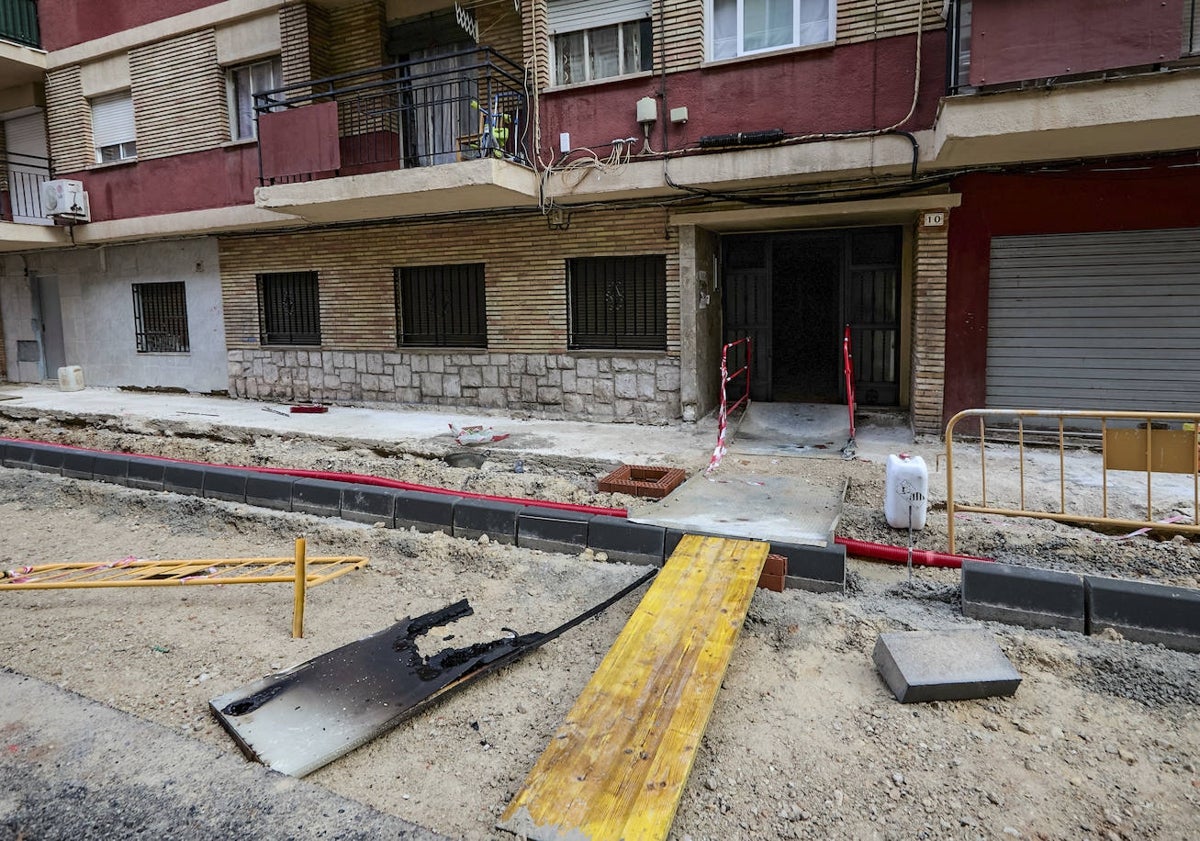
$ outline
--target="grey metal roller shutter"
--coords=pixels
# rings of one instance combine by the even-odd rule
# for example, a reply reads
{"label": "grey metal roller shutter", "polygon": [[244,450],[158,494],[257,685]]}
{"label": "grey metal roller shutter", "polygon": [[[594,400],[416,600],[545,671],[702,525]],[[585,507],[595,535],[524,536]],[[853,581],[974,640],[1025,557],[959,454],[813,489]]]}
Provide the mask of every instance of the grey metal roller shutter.
{"label": "grey metal roller shutter", "polygon": [[594,0],[551,0],[548,7],[548,18],[550,31],[553,35],[641,19],[651,14],[652,6],[650,0],[609,0],[605,3]]}
{"label": "grey metal roller shutter", "polygon": [[992,238],[986,390],[988,407],[1177,411],[1200,411],[1200,228]]}

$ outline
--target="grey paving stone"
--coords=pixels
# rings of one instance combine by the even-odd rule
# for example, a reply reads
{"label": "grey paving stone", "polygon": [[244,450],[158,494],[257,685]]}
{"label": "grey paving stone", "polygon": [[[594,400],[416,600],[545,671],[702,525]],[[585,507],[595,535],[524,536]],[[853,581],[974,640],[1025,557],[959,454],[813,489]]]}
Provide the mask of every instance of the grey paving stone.
{"label": "grey paving stone", "polygon": [[1000,563],[967,560],[962,565],[962,611],[967,617],[1037,628],[1055,628],[1080,632],[1085,631],[1086,615],[1084,577],[1076,574]]}
{"label": "grey paving stone", "polygon": [[990,634],[974,630],[950,631],[921,631],[884,633],[879,636],[873,652],[873,660],[888,687],[901,703],[941,700],[962,700],[1014,694],[1022,679]]}
{"label": "grey paving stone", "polygon": [[1185,651],[1200,651],[1200,590],[1134,581],[1087,576],[1087,584],[1090,622],[1088,632],[1094,635],[1111,628],[1126,638],[1140,642],[1158,644]]}

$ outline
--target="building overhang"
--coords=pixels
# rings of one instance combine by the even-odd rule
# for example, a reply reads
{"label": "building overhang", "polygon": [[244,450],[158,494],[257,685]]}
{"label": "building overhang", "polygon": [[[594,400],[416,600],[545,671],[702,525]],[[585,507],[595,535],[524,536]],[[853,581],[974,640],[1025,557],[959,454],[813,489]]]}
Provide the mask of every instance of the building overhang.
{"label": "building overhang", "polygon": [[960,206],[962,198],[960,193],[946,192],[894,197],[858,199],[815,204],[802,204],[773,207],[735,207],[694,211],[678,211],[670,213],[668,219],[671,226],[693,225],[721,233],[768,230],[799,227],[897,223],[910,220],[916,213],[949,209]]}
{"label": "building overhang", "polygon": [[538,204],[538,176],[526,167],[499,158],[487,158],[435,166],[396,170],[261,187],[255,189],[256,206],[261,209],[290,214],[309,222],[318,224],[484,211],[518,207],[533,208]]}
{"label": "building overhang", "polygon": [[46,72],[46,51],[0,39],[0,77],[5,88],[33,82],[42,83]]}
{"label": "building overhang", "polygon": [[905,175],[912,171],[915,153],[922,168],[929,163],[932,132],[916,132],[917,150],[907,136],[896,134],[848,137],[759,148],[738,148],[725,151],[674,158],[637,160],[618,166],[576,167],[555,170],[546,180],[546,197],[564,206],[595,201],[677,197],[704,192],[751,191],[825,182],[834,177],[839,181],[866,178],[887,178]]}
{"label": "building overhang", "polygon": [[54,226],[6,222],[0,221],[0,252],[16,252],[68,246],[70,242],[68,231]]}
{"label": "building overhang", "polygon": [[1196,148],[1200,126],[1200,67],[1175,71],[990,94],[962,95],[944,98],[935,129],[934,152],[937,168],[946,168],[1039,161],[1113,157]]}

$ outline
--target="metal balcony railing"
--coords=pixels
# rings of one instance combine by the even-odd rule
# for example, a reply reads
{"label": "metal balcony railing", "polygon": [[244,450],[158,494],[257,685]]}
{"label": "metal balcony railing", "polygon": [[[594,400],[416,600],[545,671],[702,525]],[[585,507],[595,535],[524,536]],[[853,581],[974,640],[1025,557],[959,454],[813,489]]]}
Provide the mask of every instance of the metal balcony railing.
{"label": "metal balcony railing", "polygon": [[49,224],[43,212],[41,196],[41,184],[51,179],[51,163],[49,158],[15,153],[0,154],[0,220],[33,224]]}
{"label": "metal balcony railing", "polygon": [[0,38],[33,47],[41,47],[36,0],[0,0]]}
{"label": "metal balcony railing", "polygon": [[490,156],[524,164],[528,162],[528,111],[523,67],[486,47],[367,69],[347,74],[300,82],[254,95],[254,111],[261,127],[264,120],[285,110],[333,102],[337,108],[338,168],[334,171],[293,172],[283,175],[262,169],[263,159],[274,159],[275,145],[295,144],[295,138],[274,136],[269,132],[259,132],[260,182],[267,184],[404,168],[431,166]]}

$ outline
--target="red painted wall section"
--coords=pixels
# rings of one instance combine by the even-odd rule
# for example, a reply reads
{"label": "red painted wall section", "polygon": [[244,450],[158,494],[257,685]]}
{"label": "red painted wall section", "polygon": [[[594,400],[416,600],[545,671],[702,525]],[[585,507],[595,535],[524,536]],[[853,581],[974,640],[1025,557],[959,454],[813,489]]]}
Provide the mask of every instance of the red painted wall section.
{"label": "red painted wall section", "polygon": [[337,170],[341,165],[339,142],[338,107],[337,102],[327,102],[261,115],[259,119],[259,140],[262,147],[263,173],[266,178],[271,178]]}
{"label": "red painted wall section", "polygon": [[138,26],[215,4],[220,0],[38,0],[38,12],[43,48],[50,52]]}
{"label": "red painted wall section", "polygon": [[992,84],[1151,64],[1180,58],[1182,49],[1183,0],[993,0],[973,4],[970,81],[974,85]]}
{"label": "red painted wall section", "polygon": [[[780,128],[792,135],[860,130],[890,126],[904,118],[912,104],[917,37],[907,36],[731,63],[667,75],[667,108],[688,107],[689,123],[668,126],[671,150],[691,145],[702,136]],[[542,154],[558,153],[560,132],[569,132],[573,147],[603,147],[615,138],[642,137],[635,110],[637,100],[646,95],[658,99],[662,79],[656,76],[547,93],[541,98]],[[932,127],[939,100],[945,91],[946,36],[943,30],[923,34],[920,97],[915,115],[901,127],[912,130]],[[651,138],[654,149],[662,149],[662,124],[668,118],[659,101],[659,118]]]}
{"label": "red painted wall section", "polygon": [[[985,406],[988,299],[991,238],[1000,236],[1200,227],[1200,204],[1194,200],[1200,189],[1200,158],[1194,157],[1151,162],[1121,162],[1108,169],[1097,167],[1066,171],[1023,174],[972,174],[955,180],[951,188],[963,195],[962,205],[950,213],[944,421],[962,409]],[[1134,167],[1140,171],[1116,171]]]}
{"label": "red painted wall section", "polygon": [[79,179],[88,193],[93,222],[212,208],[253,204],[253,188],[258,185],[258,165],[257,148],[254,143],[172,157],[142,161],[133,164],[71,173],[56,173],[56,177]]}

